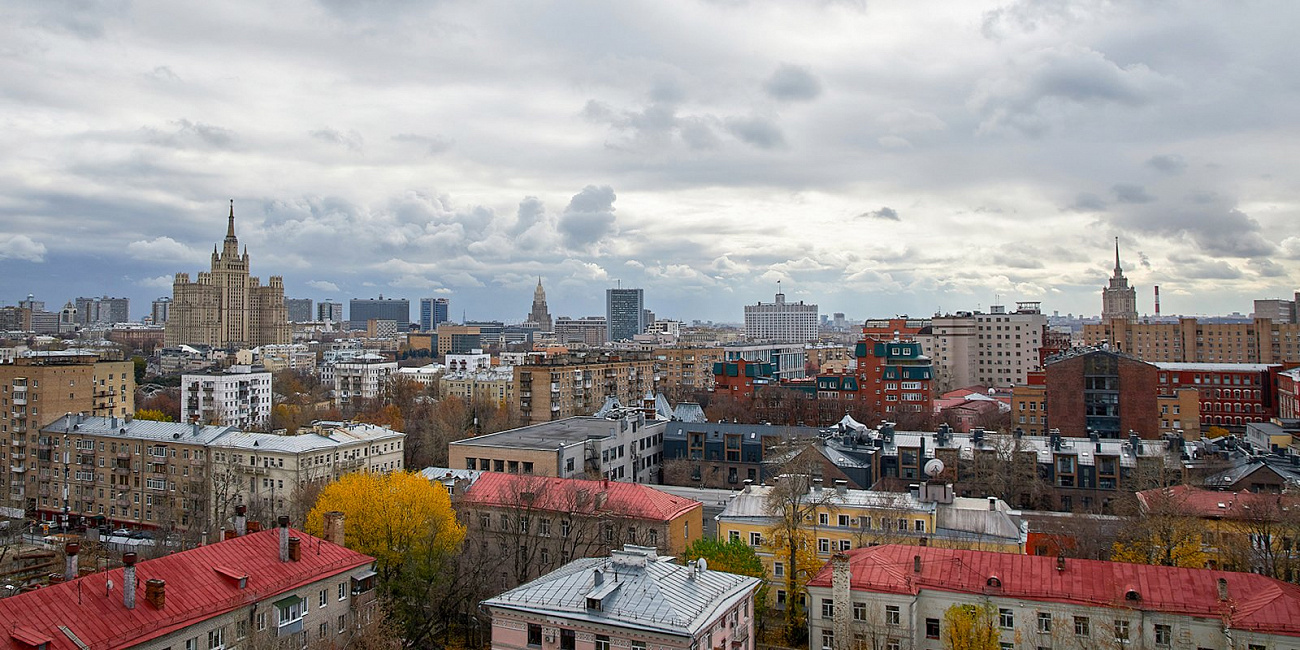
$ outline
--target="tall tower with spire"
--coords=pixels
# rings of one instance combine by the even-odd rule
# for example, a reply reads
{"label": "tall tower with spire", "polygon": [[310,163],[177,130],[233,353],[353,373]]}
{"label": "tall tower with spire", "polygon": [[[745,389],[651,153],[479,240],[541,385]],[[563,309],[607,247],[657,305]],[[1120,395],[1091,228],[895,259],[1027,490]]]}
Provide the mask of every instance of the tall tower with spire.
{"label": "tall tower with spire", "polygon": [[1116,236],[1115,243],[1115,264],[1113,274],[1107,287],[1103,288],[1102,321],[1108,322],[1114,319],[1121,319],[1131,322],[1136,322],[1138,318],[1136,306],[1136,289],[1129,286],[1128,281],[1123,274],[1120,261],[1119,240]]}
{"label": "tall tower with spire", "polygon": [[540,276],[534,292],[531,310],[527,320],[537,325],[541,331],[550,332],[553,328],[552,320],[549,313],[546,298],[545,291],[542,285],[542,280]]}
{"label": "tall tower with spire", "polygon": [[210,272],[199,272],[195,282],[190,282],[189,273],[177,273],[173,285],[173,296],[165,333],[165,343],[169,346],[184,344],[210,345],[219,348],[247,348],[270,344],[286,344],[290,342],[290,332],[281,276],[270,276],[268,286],[261,286],[259,278],[250,275],[250,263],[247,248],[240,252],[236,233],[232,199],[228,219],[227,233],[219,248],[214,245]]}

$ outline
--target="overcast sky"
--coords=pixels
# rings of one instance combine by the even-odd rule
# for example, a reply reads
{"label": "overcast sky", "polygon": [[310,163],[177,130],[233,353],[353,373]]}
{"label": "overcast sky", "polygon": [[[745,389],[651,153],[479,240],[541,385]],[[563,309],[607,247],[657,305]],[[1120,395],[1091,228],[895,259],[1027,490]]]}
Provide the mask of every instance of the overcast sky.
{"label": "overcast sky", "polygon": [[174,2],[13,0],[0,4],[0,294],[7,305],[32,292],[54,309],[76,295],[127,295],[138,318],[154,297],[169,295],[173,273],[205,270],[233,197],[241,237],[258,276],[283,275],[288,297],[449,296],[456,317],[524,320],[538,275],[544,277],[553,316],[600,314],[606,286],[640,286],[659,317],[740,321],[744,304],[771,300],[779,279],[788,296],[856,317],[935,313],[1039,299],[1047,312],[1097,314],[1118,235],[1141,313],[1151,312],[1151,285],[1160,284],[1164,313],[1250,312],[1252,298],[1291,296],[1300,277],[1300,69],[1296,33],[1300,3],[1256,1],[837,2],[651,1],[540,2],[369,0]]}

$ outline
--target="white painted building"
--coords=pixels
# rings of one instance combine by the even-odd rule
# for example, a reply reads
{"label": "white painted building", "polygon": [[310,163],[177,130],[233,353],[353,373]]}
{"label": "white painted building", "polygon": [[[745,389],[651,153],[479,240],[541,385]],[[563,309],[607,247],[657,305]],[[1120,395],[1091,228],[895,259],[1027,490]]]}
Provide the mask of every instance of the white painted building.
{"label": "white painted building", "polygon": [[467,354],[454,354],[450,353],[446,354],[444,360],[448,370],[456,372],[465,371],[483,370],[491,368],[491,355],[481,350],[477,349]]}
{"label": "white painted building", "polygon": [[348,360],[336,362],[333,366],[333,401],[336,406],[345,407],[357,398],[372,399],[379,397],[380,393],[397,369],[397,363],[377,354],[363,354]]}
{"label": "white painted building", "polygon": [[272,374],[256,366],[234,365],[225,373],[196,373],[183,375],[181,385],[181,413],[183,422],[231,426],[237,426],[243,428],[264,426],[269,419],[272,400]]}
{"label": "white painted building", "polygon": [[1019,303],[1016,312],[1008,312],[1002,306],[990,306],[989,313],[975,312],[961,312],[951,315],[935,315],[931,321],[931,333],[916,336],[926,354],[934,361],[936,393],[974,385],[1005,387],[1024,384],[1030,372],[1042,370],[1039,356],[1046,332],[1047,321],[1036,303]]}
{"label": "white painted building", "polygon": [[744,310],[745,334],[748,339],[758,341],[801,342],[817,341],[819,328],[818,317],[818,304],[806,304],[802,301],[795,303],[787,303],[783,293],[776,293],[774,303],[760,303],[753,305],[745,305]]}

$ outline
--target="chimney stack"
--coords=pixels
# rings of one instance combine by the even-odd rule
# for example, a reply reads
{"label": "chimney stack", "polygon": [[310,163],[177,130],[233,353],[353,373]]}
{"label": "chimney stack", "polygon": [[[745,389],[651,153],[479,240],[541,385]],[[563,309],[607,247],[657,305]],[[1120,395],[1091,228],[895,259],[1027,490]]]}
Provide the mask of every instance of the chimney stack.
{"label": "chimney stack", "polygon": [[1058,555],[1057,560],[1056,567],[1058,572],[1063,572],[1066,567],[1066,559],[1064,555]]}
{"label": "chimney stack", "polygon": [[235,515],[234,519],[235,535],[241,537],[248,533],[246,513],[247,509],[246,505],[241,504],[235,506]]}
{"label": "chimney stack", "polygon": [[913,569],[914,573],[921,573],[922,563],[922,559],[920,555],[914,555],[913,562]]}
{"label": "chimney stack", "polygon": [[287,515],[281,515],[278,517],[279,531],[279,556],[281,562],[289,562],[289,538],[288,525],[289,519]]}
{"label": "chimney stack", "polygon": [[345,527],[344,529],[345,516],[343,512],[339,511],[330,511],[323,514],[323,531],[325,540],[333,544],[341,546],[345,546]]}
{"label": "chimney stack", "polygon": [[289,549],[288,551],[290,560],[296,562],[300,561],[300,548],[301,546],[299,537],[290,537],[288,541]]}
{"label": "chimney stack", "polygon": [[833,606],[832,629],[836,639],[843,638],[847,640],[852,638],[852,633],[850,629],[851,595],[851,570],[849,557],[844,553],[840,552],[833,555],[830,561],[832,569],[832,600]]}
{"label": "chimney stack", "polygon": [[1229,599],[1228,590],[1228,586],[1226,578],[1219,578],[1217,582],[1218,594],[1218,599],[1221,601],[1226,601]]}
{"label": "chimney stack", "polygon": [[134,609],[135,605],[137,582],[135,564],[137,557],[136,553],[132,552],[128,552],[123,555],[122,561],[124,565],[123,582],[123,598],[124,606],[128,609]]}
{"label": "chimney stack", "polygon": [[842,479],[838,479],[834,481],[835,489],[838,495],[843,496],[847,493],[847,481]]}
{"label": "chimney stack", "polygon": [[75,542],[69,542],[65,544],[65,566],[64,579],[70,581],[78,577],[78,563],[79,543]]}
{"label": "chimney stack", "polygon": [[155,609],[162,610],[165,604],[165,581],[162,579],[154,578],[146,581],[146,588],[145,597],[147,602],[152,605]]}

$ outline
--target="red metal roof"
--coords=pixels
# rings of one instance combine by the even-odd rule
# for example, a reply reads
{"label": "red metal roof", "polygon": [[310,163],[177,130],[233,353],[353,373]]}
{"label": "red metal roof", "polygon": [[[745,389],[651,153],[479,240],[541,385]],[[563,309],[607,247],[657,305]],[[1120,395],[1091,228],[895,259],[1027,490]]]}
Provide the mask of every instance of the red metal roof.
{"label": "red metal roof", "polygon": [[[923,589],[1103,607],[1113,607],[1205,617],[1229,617],[1232,628],[1300,637],[1300,587],[1256,574],[1075,559],[1066,559],[1064,570],[1058,571],[1056,557],[894,545],[849,550],[852,590],[915,595]],[[829,562],[808,584],[815,587],[831,587],[831,567]],[[1227,580],[1228,601],[1218,600],[1218,579]],[[921,572],[914,572],[914,557],[921,557]],[[989,587],[989,577],[997,577],[1001,587]],[[1136,601],[1125,596],[1131,590],[1137,593]]]}
{"label": "red metal roof", "polygon": [[1186,485],[1151,489],[1137,493],[1137,498],[1145,509],[1205,518],[1250,519],[1258,517],[1280,519],[1284,510],[1300,505],[1295,496],[1245,492],[1213,491]]}
{"label": "red metal roof", "polygon": [[703,507],[700,502],[666,493],[643,484],[622,482],[563,478],[491,472],[484,472],[467,490],[463,501],[469,504],[516,508],[527,507],[542,510],[589,513],[600,512],[625,517],[657,521],[669,521],[693,509]]}
{"label": "red metal roof", "polygon": [[[16,641],[35,638],[50,639],[50,650],[78,650],[78,646],[58,627],[65,626],[91,649],[106,650],[126,647],[176,631],[206,619],[373,562],[373,558],[291,529],[289,534],[302,540],[299,562],[279,561],[278,529],[271,529],[136,564],[137,590],[135,609],[128,610],[123,603],[123,569],[119,568],[0,600],[0,649],[27,648]],[[154,578],[166,580],[164,609],[159,610],[145,600],[145,582]],[[246,588],[240,590],[237,583],[213,568],[236,569],[248,576]],[[114,587],[109,591],[106,584],[111,580]]]}

